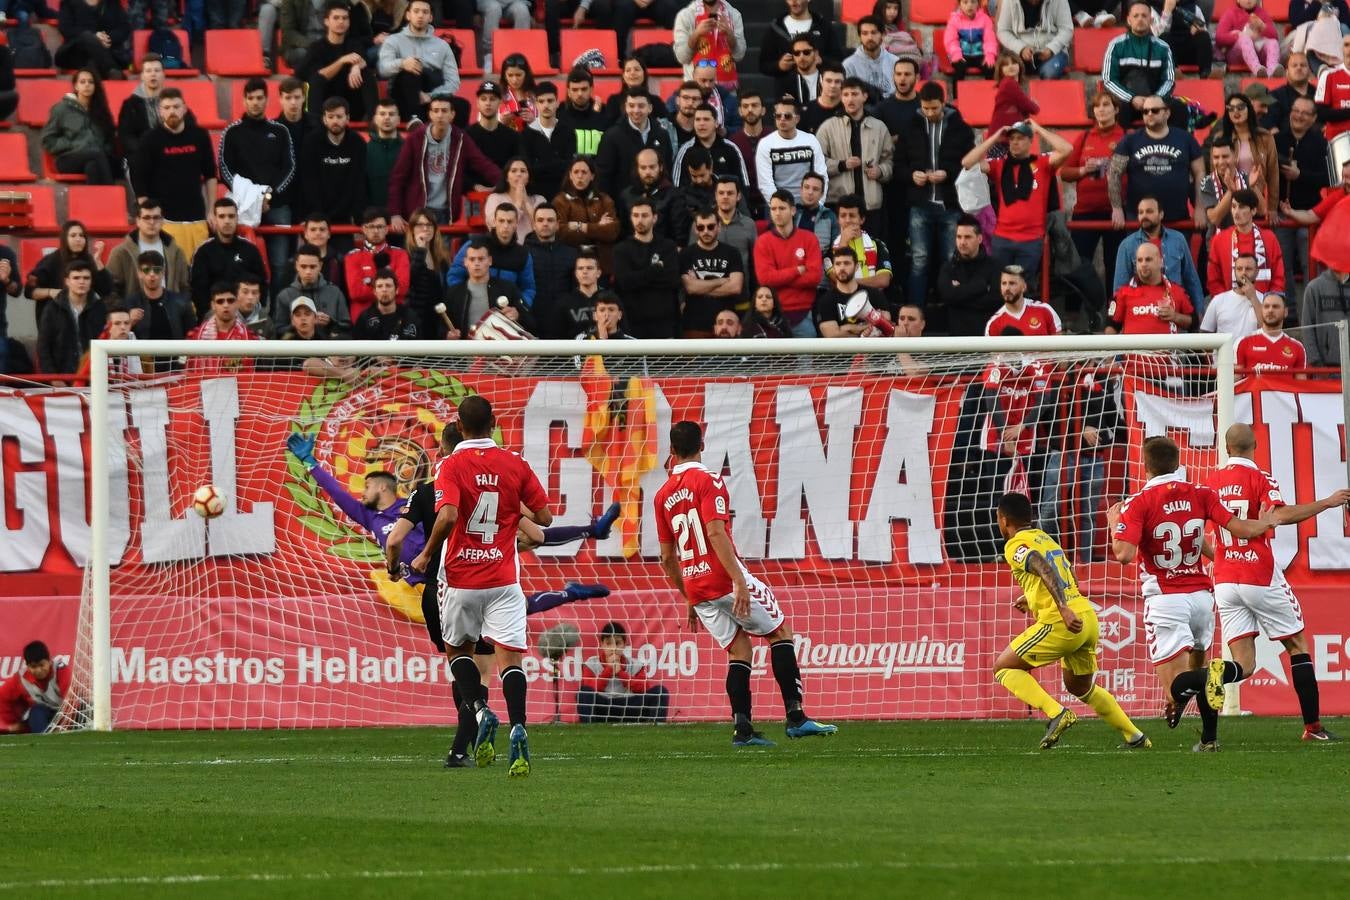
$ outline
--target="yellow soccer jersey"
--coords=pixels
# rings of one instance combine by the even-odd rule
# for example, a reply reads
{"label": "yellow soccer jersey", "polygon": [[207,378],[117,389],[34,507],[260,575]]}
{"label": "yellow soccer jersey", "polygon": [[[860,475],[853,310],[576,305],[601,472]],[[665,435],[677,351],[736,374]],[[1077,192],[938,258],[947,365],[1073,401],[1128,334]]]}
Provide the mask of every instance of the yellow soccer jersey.
{"label": "yellow soccer jersey", "polygon": [[1052,593],[1039,576],[1028,570],[1025,565],[1028,556],[1034,551],[1046,559],[1058,576],[1070,608],[1077,612],[1091,609],[1091,605],[1080,591],[1071,568],[1061,548],[1056,541],[1040,529],[1026,527],[1008,540],[1005,547],[1005,557],[1014,577],[1026,596],[1029,608],[1039,622],[1062,622]]}

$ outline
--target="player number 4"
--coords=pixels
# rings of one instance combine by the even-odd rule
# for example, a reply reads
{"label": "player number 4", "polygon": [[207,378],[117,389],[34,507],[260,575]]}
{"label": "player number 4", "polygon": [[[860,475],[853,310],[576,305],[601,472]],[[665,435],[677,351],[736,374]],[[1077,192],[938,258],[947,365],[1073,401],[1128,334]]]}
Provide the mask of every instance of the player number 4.
{"label": "player number 4", "polygon": [[500,527],[497,520],[499,503],[499,495],[495,491],[481,493],[471,515],[466,529],[468,533],[478,536],[483,543],[492,544]]}
{"label": "player number 4", "polygon": [[686,513],[679,513],[673,517],[671,523],[677,533],[677,543],[681,560],[689,560],[695,556],[695,551],[690,545],[690,535],[697,546],[697,555],[706,555],[708,550],[704,531],[698,511],[694,509]]}
{"label": "player number 4", "polygon": [[1173,522],[1163,522],[1156,526],[1153,535],[1155,539],[1163,543],[1163,552],[1154,556],[1154,563],[1161,569],[1173,569],[1179,566],[1194,566],[1202,556],[1204,520],[1199,518],[1193,518],[1180,525]]}

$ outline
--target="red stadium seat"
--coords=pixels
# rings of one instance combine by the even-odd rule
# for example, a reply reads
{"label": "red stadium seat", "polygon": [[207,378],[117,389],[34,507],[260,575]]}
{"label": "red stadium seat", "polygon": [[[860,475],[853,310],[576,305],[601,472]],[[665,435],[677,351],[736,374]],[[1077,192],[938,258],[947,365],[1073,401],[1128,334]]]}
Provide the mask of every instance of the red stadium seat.
{"label": "red stadium seat", "polygon": [[[230,115],[232,121],[242,118],[244,111],[243,97],[246,80],[239,79],[231,82],[230,87],[231,104]],[[265,114],[267,118],[276,118],[281,114],[280,91],[280,80],[269,80],[267,103]]]}
{"label": "red stadium seat", "polygon": [[56,249],[59,244],[58,238],[25,238],[20,242],[18,250],[19,264],[22,273],[26,277],[41,260],[45,256]]}
{"label": "red stadium seat", "polygon": [[955,105],[969,125],[976,127],[987,126],[991,120],[994,97],[998,86],[993,82],[985,80],[967,80],[959,82]]}
{"label": "red stadium seat", "polygon": [[199,126],[208,130],[222,128],[227,124],[220,116],[219,106],[215,82],[204,79],[187,81],[173,85],[182,91],[188,109],[192,111]]}
{"label": "red stadium seat", "polygon": [[481,76],[483,71],[478,62],[475,32],[471,29],[443,28],[436,30],[436,34],[449,41],[453,38],[453,44],[459,47],[461,51],[461,55],[459,63],[459,73],[463,76]]}
{"label": "red stadium seat", "polygon": [[261,36],[257,29],[211,29],[205,33],[205,67],[208,74],[225,77],[238,77],[267,76],[271,73],[263,64]]}
{"label": "red stadium seat", "polygon": [[[661,28],[636,28],[631,31],[631,45],[634,52],[642,46],[653,45],[673,45],[673,30]],[[683,67],[675,68],[653,68],[648,73],[654,76],[675,75],[683,75]]]}
{"label": "red stadium seat", "polygon": [[547,33],[541,29],[499,29],[494,36],[493,65],[500,73],[501,63],[511,53],[519,53],[525,56],[535,77],[557,75],[557,70],[550,64],[547,39]]}
{"label": "red stadium seat", "polygon": [[[128,79],[126,80],[115,80],[104,82],[105,93],[108,99],[110,110],[115,121],[119,119],[121,108],[127,97],[131,96],[139,84],[139,79]],[[180,88],[182,85],[173,85]]]}
{"label": "red stadium seat", "polygon": [[11,191],[30,195],[32,207],[32,233],[47,235],[57,234],[60,226],[56,214],[55,189],[52,185],[30,184],[17,184],[13,185],[0,185],[0,192]]}
{"label": "red stadium seat", "polygon": [[1099,29],[1086,28],[1075,30],[1073,41],[1073,68],[1078,71],[1089,73],[1101,73],[1107,46],[1114,38],[1124,33],[1125,28],[1105,28]]}
{"label": "red stadium seat", "polygon": [[[916,24],[945,25],[956,5],[948,0],[911,0],[909,14],[909,21]],[[868,11],[869,15],[871,11],[869,7]]]}
{"label": "red stadium seat", "polygon": [[[873,0],[842,0],[840,21],[847,24],[856,25],[859,19],[872,13],[875,4]],[[944,16],[943,22],[947,21]]]}
{"label": "red stadium seat", "polygon": [[475,80],[462,80],[459,89],[455,92],[456,96],[467,100],[470,112],[468,121],[463,123],[457,121],[454,123],[463,129],[477,121],[477,91],[480,84]]}
{"label": "red stadium seat", "polygon": [[945,47],[945,28],[939,28],[934,30],[933,35],[933,46],[939,69],[944,74],[951,75],[954,71]]}
{"label": "red stadium seat", "polygon": [[603,103],[613,96],[621,92],[623,88],[623,84],[621,78],[609,77],[604,78],[596,78],[593,87],[593,97]]}
{"label": "red stadium seat", "polygon": [[19,85],[19,103],[17,111],[17,120],[23,125],[36,129],[42,128],[48,120],[51,109],[72,87],[67,79],[34,79],[26,80]]}
{"label": "red stadium seat", "polygon": [[1185,97],[1198,103],[1205,112],[1213,112],[1223,117],[1226,97],[1224,81],[1216,79],[1200,79],[1178,79],[1173,92],[1173,97]]}
{"label": "red stadium seat", "polygon": [[591,70],[593,76],[620,74],[620,60],[614,31],[595,29],[565,29],[560,32],[561,42],[560,64],[566,70],[570,70],[573,62],[583,54],[593,49],[599,50],[604,58],[605,67]]}
{"label": "red stadium seat", "polygon": [[62,183],[82,183],[86,182],[86,176],[81,173],[68,174],[59,172],[54,165],[54,159],[44,149],[41,153],[42,169],[42,178],[47,181]]}
{"label": "red stadium seat", "polygon": [[1036,79],[1030,82],[1030,96],[1042,109],[1037,119],[1043,125],[1050,127],[1082,127],[1092,124],[1086,113],[1086,101],[1083,81],[1069,79],[1048,81]]}
{"label": "red stadium seat", "polygon": [[[133,55],[134,65],[138,70],[141,61],[147,51],[149,38],[153,32],[143,29],[133,31]],[[172,29],[179,41],[184,53],[183,63],[187,66],[192,66],[190,40],[187,32],[182,29]],[[180,78],[195,77],[200,76],[200,71],[195,68],[166,69],[165,73],[166,77]]]}
{"label": "red stadium seat", "polygon": [[81,220],[91,234],[119,235],[127,231],[129,225],[126,190],[120,185],[73,185],[68,188],[67,197],[68,218]]}
{"label": "red stadium seat", "polygon": [[0,135],[0,182],[34,182],[37,176],[30,168],[27,135],[21,132],[7,132]]}

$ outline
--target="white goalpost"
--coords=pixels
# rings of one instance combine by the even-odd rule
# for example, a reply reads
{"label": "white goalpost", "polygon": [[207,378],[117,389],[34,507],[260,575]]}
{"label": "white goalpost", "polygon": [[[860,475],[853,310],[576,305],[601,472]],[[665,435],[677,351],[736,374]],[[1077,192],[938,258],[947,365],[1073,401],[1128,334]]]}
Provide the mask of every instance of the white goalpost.
{"label": "white goalpost", "polygon": [[[601,625],[621,621],[629,632],[631,657],[646,679],[669,689],[671,720],[726,719],[722,659],[708,636],[683,629],[681,604],[659,574],[650,496],[663,480],[669,426],[686,417],[705,425],[705,463],[726,476],[734,510],[732,535],[747,565],[777,593],[796,633],[809,707],[823,718],[1012,717],[1025,713],[991,684],[992,655],[1024,626],[1010,606],[1017,595],[990,530],[993,502],[1006,489],[1023,489],[1067,550],[1103,624],[1103,679],[1129,712],[1156,715],[1162,700],[1146,658],[1135,572],[1106,558],[1104,508],[1142,484],[1138,447],[1149,433],[1173,433],[1194,478],[1227,461],[1221,436],[1234,420],[1234,343],[1228,335],[778,340],[292,342],[94,341],[90,352],[90,541],[71,695],[61,721],[66,728],[288,727],[449,723],[449,676],[426,635],[411,587],[384,576],[378,545],[285,446],[291,434],[311,441],[324,475],[359,499],[369,472],[390,471],[402,495],[430,474],[440,432],[460,398],[480,392],[493,403],[503,444],[535,467],[561,525],[584,525],[613,501],[622,513],[611,536],[540,549],[521,558],[526,591],[560,588],[567,581],[604,584],[610,596],[567,604],[530,618],[531,647],[543,630],[565,624],[581,635],[581,645],[535,652],[527,660],[532,718],[575,719],[574,700]],[[191,513],[189,497],[203,483],[223,488],[227,512],[208,521]],[[110,361],[133,355],[152,362],[144,376],[121,376]],[[759,689],[756,714],[775,717],[773,690]]]}

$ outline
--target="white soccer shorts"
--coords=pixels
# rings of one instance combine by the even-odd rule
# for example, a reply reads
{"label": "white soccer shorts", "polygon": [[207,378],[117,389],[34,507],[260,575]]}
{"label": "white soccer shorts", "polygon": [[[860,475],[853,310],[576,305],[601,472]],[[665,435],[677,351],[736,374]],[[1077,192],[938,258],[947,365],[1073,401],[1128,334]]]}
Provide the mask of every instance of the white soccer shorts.
{"label": "white soccer shorts", "polygon": [[1166,594],[1145,598],[1144,624],[1151,662],[1155,665],[1160,665],[1190,650],[1207,650],[1212,642],[1215,625],[1214,596],[1209,590],[1183,594]]}
{"label": "white soccer shorts", "polygon": [[1305,626],[1300,606],[1282,573],[1277,570],[1273,575],[1271,584],[1266,586],[1230,583],[1217,583],[1215,593],[1221,622],[1223,639],[1230,644],[1239,639],[1256,635],[1258,631],[1272,640],[1283,640],[1301,632]]}
{"label": "white soccer shorts", "polygon": [[467,589],[453,588],[441,582],[438,592],[438,603],[441,619],[443,639],[447,646],[460,646],[475,643],[482,637],[505,649],[520,652],[527,651],[527,603],[522,590],[518,584],[486,589]]}
{"label": "white soccer shorts", "polygon": [[723,650],[735,639],[738,630],[742,629],[753,636],[765,636],[774,632],[783,624],[784,616],[771,590],[752,575],[746,574],[750,604],[748,615],[741,619],[733,615],[734,593],[703,601],[693,607],[705,627]]}

